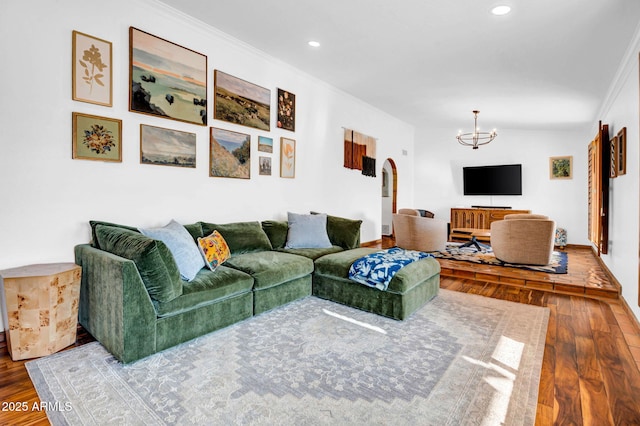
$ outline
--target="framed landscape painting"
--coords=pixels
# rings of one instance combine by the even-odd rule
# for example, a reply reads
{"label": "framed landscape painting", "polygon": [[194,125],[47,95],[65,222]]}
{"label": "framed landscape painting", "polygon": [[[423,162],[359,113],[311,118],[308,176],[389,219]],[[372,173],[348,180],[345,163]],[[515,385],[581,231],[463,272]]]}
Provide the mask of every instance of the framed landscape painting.
{"label": "framed landscape painting", "polygon": [[72,100],[112,107],[112,43],[74,30],[72,34]]}
{"label": "framed landscape painting", "polygon": [[292,139],[281,137],[280,158],[280,176],[284,178],[295,178],[296,147],[296,141]]}
{"label": "framed landscape painting", "polygon": [[122,120],[97,116],[74,112],[72,114],[72,158],[111,162],[122,162]]}
{"label": "framed landscape painting", "polygon": [[146,164],[163,165],[190,168],[196,168],[196,134],[192,133],[158,127],[140,124],[140,160],[141,164]]}
{"label": "framed landscape painting", "polygon": [[157,116],[202,125],[207,125],[207,57],[194,51],[130,26],[130,111]]}
{"label": "framed landscape painting", "polygon": [[262,130],[270,130],[270,109],[271,91],[218,70],[214,70],[214,119],[220,120],[255,128]]}
{"label": "framed landscape painting", "polygon": [[263,136],[259,136],[258,139],[258,150],[262,152],[273,153],[273,139],[268,137]]}
{"label": "framed landscape painting", "polygon": [[295,132],[295,95],[287,91],[278,88],[278,104],[277,127]]}
{"label": "framed landscape painting", "polygon": [[572,179],[572,156],[564,156],[562,157],[550,157],[550,179]]}
{"label": "framed landscape painting", "polygon": [[212,127],[210,130],[210,177],[221,177],[250,179],[250,135]]}

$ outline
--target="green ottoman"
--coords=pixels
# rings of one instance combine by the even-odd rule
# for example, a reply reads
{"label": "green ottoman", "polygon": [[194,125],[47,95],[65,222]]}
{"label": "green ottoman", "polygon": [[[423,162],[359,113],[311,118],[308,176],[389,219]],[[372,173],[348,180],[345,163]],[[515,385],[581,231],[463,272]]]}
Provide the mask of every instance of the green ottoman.
{"label": "green ottoman", "polygon": [[436,258],[428,258],[417,261],[403,267],[392,279],[386,291],[382,291],[359,283],[354,282],[348,279],[349,268],[354,261],[361,257],[380,250],[373,248],[357,248],[351,250],[325,255],[315,260],[315,269],[313,275],[313,295],[318,297],[377,314],[399,320],[404,320],[434,297],[439,292],[440,276],[440,266]]}

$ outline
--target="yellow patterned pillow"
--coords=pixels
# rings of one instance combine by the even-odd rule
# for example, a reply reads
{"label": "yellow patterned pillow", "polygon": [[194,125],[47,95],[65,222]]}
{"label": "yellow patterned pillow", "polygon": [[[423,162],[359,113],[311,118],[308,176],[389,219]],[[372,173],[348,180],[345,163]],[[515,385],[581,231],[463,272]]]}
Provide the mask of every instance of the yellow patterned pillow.
{"label": "yellow patterned pillow", "polygon": [[216,229],[208,236],[203,238],[199,237],[197,240],[199,249],[207,266],[213,271],[230,257],[230,250],[226,242],[220,233]]}

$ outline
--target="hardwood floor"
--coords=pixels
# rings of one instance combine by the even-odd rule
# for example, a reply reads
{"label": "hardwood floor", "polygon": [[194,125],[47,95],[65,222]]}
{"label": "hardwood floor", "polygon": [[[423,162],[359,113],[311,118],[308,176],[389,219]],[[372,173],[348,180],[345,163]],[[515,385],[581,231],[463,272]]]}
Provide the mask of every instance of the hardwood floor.
{"label": "hardwood floor", "polygon": [[[622,300],[609,297],[586,297],[585,293],[560,293],[529,287],[481,280],[475,275],[473,279],[457,276],[441,276],[441,288],[521,303],[550,308],[550,319],[547,333],[538,400],[536,425],[640,425],[640,331],[634,317],[629,316]],[[4,341],[0,344],[0,424],[25,425],[49,425],[44,411],[32,410],[40,402],[22,361],[15,362],[10,359]],[[597,262],[577,260],[585,257],[584,252],[569,248],[570,273],[574,275],[566,280],[592,280],[597,284],[598,277],[605,277]],[[94,340],[81,329],[76,346]],[[16,411],[16,406],[22,407],[26,405],[27,411]],[[382,246],[389,246],[389,241],[383,241]]]}

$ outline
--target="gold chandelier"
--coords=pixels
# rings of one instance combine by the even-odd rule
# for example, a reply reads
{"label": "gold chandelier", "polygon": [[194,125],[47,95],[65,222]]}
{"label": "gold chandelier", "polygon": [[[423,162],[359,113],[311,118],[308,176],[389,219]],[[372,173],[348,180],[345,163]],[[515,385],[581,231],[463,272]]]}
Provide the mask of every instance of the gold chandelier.
{"label": "gold chandelier", "polygon": [[467,146],[471,146],[475,149],[478,149],[479,146],[487,144],[494,140],[497,135],[495,128],[490,132],[481,132],[477,124],[477,117],[480,111],[475,110],[471,112],[473,112],[474,116],[474,132],[464,133],[460,131],[456,137],[458,141],[461,145]]}

